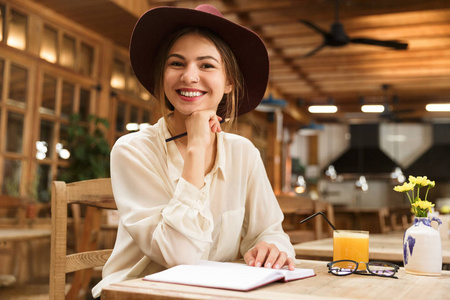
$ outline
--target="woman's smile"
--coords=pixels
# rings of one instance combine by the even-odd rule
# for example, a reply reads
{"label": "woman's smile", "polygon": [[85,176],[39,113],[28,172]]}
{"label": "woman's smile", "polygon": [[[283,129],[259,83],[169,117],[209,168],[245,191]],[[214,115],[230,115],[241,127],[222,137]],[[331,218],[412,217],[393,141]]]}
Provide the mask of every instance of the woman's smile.
{"label": "woman's smile", "polygon": [[188,101],[194,101],[200,99],[198,98],[206,94],[206,92],[198,90],[188,89],[178,89],[177,92],[181,97],[179,97],[183,100]]}

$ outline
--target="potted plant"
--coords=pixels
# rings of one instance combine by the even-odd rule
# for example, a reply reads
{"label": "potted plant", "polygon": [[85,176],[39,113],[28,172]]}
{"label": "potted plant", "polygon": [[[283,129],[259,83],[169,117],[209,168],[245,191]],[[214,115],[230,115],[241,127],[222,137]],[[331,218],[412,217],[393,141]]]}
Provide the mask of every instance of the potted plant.
{"label": "potted plant", "polygon": [[[425,176],[409,176],[409,181],[401,185],[394,187],[394,191],[406,193],[411,205],[411,209],[415,216],[413,225],[407,229],[404,235],[403,248],[403,259],[406,273],[418,275],[440,275],[442,267],[442,251],[441,240],[439,232],[431,226],[432,220],[438,224],[438,229],[442,224],[441,220],[433,216],[429,217],[428,214],[435,205],[427,200],[429,190],[435,186],[435,182],[430,180]],[[425,189],[424,198],[421,198],[421,189]]]}

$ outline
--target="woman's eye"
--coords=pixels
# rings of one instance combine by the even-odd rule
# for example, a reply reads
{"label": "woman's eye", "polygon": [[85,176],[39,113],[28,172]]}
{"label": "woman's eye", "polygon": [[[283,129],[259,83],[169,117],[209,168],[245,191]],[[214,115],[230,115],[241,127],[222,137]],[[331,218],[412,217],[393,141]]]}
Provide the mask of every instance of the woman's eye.
{"label": "woman's eye", "polygon": [[169,63],[170,66],[181,67],[183,64],[180,62],[174,61]]}
{"label": "woman's eye", "polygon": [[213,68],[215,67],[211,64],[206,64],[208,63],[204,64],[203,65],[202,67],[207,69],[212,68]]}

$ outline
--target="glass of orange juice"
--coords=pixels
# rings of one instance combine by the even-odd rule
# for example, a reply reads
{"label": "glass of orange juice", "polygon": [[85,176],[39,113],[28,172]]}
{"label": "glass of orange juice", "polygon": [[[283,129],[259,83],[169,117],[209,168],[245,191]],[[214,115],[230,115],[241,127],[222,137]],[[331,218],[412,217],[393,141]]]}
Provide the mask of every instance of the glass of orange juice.
{"label": "glass of orange juice", "polygon": [[[369,262],[369,231],[343,230],[335,230],[333,233],[333,261],[342,260],[353,260],[359,263],[362,262]],[[365,270],[366,267],[365,264],[360,264],[357,270]]]}

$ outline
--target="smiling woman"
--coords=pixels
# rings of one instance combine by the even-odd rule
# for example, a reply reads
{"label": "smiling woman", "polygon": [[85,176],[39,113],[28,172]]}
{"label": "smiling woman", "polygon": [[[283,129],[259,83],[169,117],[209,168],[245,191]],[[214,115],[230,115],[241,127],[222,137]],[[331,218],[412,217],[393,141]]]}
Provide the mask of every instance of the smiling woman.
{"label": "smiling woman", "polygon": [[142,16],[135,27],[130,46],[130,60],[137,78],[158,100],[163,117],[156,124],[138,132],[121,137],[114,146],[111,155],[111,180],[120,217],[117,240],[112,254],[104,268],[104,278],[93,290],[94,296],[98,296],[103,286],[130,278],[140,277],[175,265],[196,263],[200,260],[230,261],[242,256],[249,266],[279,269],[285,266],[294,270],[294,250],[282,228],[283,215],[271,187],[259,151],[250,141],[242,137],[222,131],[221,122],[252,111],[262,101],[268,78],[268,56],[264,45],[256,34],[241,26],[227,20],[211,5],[201,5],[195,9],[164,7],[152,9]]}

